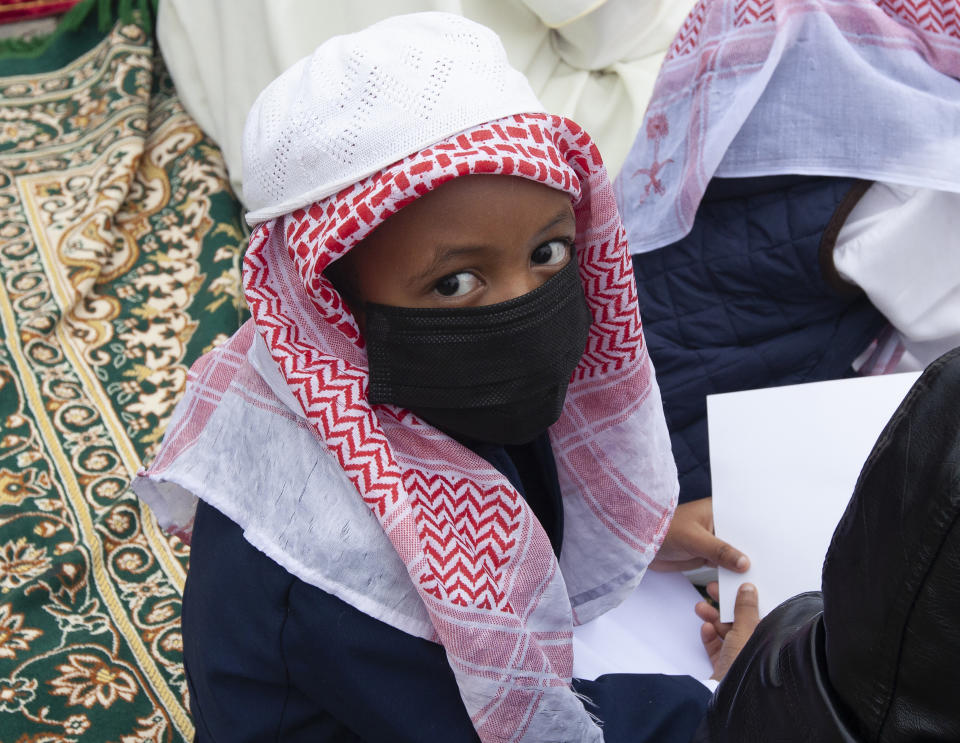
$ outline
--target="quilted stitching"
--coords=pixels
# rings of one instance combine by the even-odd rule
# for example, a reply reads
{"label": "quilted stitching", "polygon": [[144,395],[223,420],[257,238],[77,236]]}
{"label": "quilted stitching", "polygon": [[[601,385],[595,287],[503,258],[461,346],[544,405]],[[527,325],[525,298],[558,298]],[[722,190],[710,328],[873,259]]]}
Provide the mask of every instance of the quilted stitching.
{"label": "quilted stitching", "polygon": [[709,394],[850,376],[850,363],[883,326],[884,319],[863,296],[841,297],[819,274],[818,251],[822,233],[854,181],[842,178],[788,176],[739,179],[714,179],[707,190],[690,233],[680,241],[656,251],[633,256],[640,306],[648,347],[657,370],[680,479],[682,502],[710,495],[705,397]]}

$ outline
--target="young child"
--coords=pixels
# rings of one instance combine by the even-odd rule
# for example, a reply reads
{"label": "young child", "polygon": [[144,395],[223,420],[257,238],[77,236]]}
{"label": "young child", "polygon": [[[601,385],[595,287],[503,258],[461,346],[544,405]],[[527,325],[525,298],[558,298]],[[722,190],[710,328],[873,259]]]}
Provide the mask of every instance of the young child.
{"label": "young child", "polygon": [[[184,657],[198,741],[281,740],[687,741],[697,726],[710,693],[689,677],[626,675],[572,681],[571,628],[617,605],[637,584],[663,544],[667,564],[714,560],[742,570],[742,555],[709,534],[709,513],[670,526],[678,486],[658,392],[643,340],[631,263],[607,174],[588,135],[570,120],[546,115],[492,33],[455,15],[428,13],[389,19],[357,34],[332,39],[269,85],[251,110],[244,137],[244,190],[253,229],[243,279],[253,318],[229,342],[199,361],[156,460],[134,485],[165,525],[192,536],[191,567],[183,602]],[[711,629],[705,633],[720,677],[757,621],[746,593],[727,642]]]}

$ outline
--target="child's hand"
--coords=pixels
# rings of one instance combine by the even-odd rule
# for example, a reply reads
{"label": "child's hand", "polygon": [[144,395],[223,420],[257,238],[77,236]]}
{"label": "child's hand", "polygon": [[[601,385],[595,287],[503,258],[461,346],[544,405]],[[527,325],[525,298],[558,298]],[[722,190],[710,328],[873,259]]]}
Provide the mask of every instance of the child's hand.
{"label": "child's hand", "polygon": [[[714,669],[713,679],[722,680],[735,659],[753,633],[759,622],[758,595],[755,587],[750,584],[744,584],[739,587],[735,603],[733,623],[720,623],[718,609],[705,601],[696,604],[695,611],[698,617],[704,621],[701,630],[701,640],[709,656]],[[716,600],[718,596],[718,584],[713,582],[707,585],[707,593]]]}
{"label": "child's hand", "polygon": [[706,564],[723,567],[736,572],[745,572],[749,567],[749,559],[740,551],[714,536],[712,498],[706,498],[678,505],[663,544],[649,568],[660,571],[677,571],[694,569]]}

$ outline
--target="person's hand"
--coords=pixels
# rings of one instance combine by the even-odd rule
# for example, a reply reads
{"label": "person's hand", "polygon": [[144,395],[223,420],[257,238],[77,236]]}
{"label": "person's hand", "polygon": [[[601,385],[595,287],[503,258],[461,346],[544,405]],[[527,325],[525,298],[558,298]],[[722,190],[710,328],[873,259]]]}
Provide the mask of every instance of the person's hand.
{"label": "person's hand", "polygon": [[740,551],[714,536],[712,498],[706,498],[678,505],[664,541],[650,568],[659,571],[678,571],[694,569],[705,565],[718,566],[742,573],[749,568],[749,559]]}
{"label": "person's hand", "polygon": [[[734,608],[734,621],[730,623],[721,623],[719,611],[705,600],[696,604],[695,611],[697,615],[704,623],[701,628],[701,640],[709,656],[714,669],[713,679],[722,680],[737,656],[751,636],[759,622],[758,595],[755,587],[751,584],[742,584],[738,591]],[[713,582],[707,585],[707,593],[717,601],[718,595],[718,584]]]}

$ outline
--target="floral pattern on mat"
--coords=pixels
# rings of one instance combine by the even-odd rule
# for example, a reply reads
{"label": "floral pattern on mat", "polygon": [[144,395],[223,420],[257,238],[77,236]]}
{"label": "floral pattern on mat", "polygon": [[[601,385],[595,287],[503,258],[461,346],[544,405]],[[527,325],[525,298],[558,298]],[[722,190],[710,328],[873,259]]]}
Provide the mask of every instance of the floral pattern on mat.
{"label": "floral pattern on mat", "polygon": [[239,281],[239,257],[245,241],[238,203],[229,189],[221,155],[182,108],[145,30],[134,24],[117,26],[94,48],[57,72],[0,78],[0,412],[0,741],[158,742],[192,740],[178,617],[189,549],[175,538],[165,536],[127,488],[128,480],[156,448],[184,385],[189,364],[207,349],[225,340],[246,316]]}

